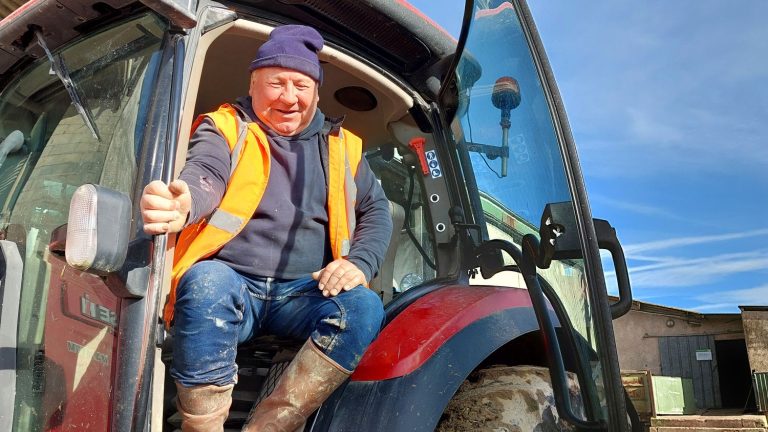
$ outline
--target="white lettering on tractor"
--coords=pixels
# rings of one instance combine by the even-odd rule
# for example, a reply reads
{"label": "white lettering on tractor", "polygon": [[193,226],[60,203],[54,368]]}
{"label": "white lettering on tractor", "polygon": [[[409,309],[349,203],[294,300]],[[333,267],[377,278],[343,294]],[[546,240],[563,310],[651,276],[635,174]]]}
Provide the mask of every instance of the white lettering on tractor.
{"label": "white lettering on tractor", "polygon": [[[67,351],[78,354],[83,350],[83,346],[72,341],[67,341]],[[93,359],[101,363],[105,364],[109,364],[109,356],[106,354],[94,351],[93,354]]]}
{"label": "white lettering on tractor", "polygon": [[81,314],[85,316],[107,324],[113,327],[117,327],[117,316],[115,312],[105,306],[99,304],[92,301],[87,294],[86,294],[81,297]]}

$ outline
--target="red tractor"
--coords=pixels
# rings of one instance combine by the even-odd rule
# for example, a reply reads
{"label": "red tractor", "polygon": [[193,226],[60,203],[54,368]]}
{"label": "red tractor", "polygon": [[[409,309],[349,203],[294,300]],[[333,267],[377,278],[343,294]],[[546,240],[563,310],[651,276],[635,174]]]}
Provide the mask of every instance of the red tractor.
{"label": "red tractor", "polygon": [[[166,365],[172,355],[160,313],[168,291],[175,238],[143,234],[137,204],[143,187],[152,180],[170,181],[182,168],[193,118],[239,96],[247,89],[249,61],[275,25],[298,22],[316,27],[326,39],[320,107],[327,115],[346,115],[345,126],[364,139],[366,157],[389,198],[394,227],[385,262],[369,288],[379,293],[387,311],[386,324],[352,376],[315,414],[304,430],[321,431],[587,430],[622,431],[639,427],[621,384],[611,321],[630,306],[631,295],[620,245],[610,224],[592,217],[566,116],[530,14],[523,1],[500,1],[481,7],[468,0],[458,42],[403,0],[182,1],[178,0],[31,0],[0,23],[0,338],[0,384],[0,431],[170,431],[178,427]],[[251,407],[269,392],[297,343],[264,336],[238,350],[239,378],[227,427],[238,430]],[[620,302],[609,305],[599,249],[611,250],[619,284]]]}

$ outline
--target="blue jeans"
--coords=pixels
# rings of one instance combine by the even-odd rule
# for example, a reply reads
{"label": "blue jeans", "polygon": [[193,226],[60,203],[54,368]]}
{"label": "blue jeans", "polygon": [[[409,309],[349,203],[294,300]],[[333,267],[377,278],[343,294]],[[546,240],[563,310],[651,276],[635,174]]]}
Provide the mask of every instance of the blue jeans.
{"label": "blue jeans", "polygon": [[177,288],[173,329],[173,359],[170,374],[181,385],[187,386],[210,384],[222,386],[235,383],[237,371],[235,360],[238,345],[258,335],[267,334],[304,341],[309,338],[332,360],[346,370],[354,370],[367,347],[380,331],[384,318],[383,306],[377,294],[362,286],[326,299],[311,276],[293,280],[244,276],[222,263],[214,261],[202,261],[192,266],[182,277]]}

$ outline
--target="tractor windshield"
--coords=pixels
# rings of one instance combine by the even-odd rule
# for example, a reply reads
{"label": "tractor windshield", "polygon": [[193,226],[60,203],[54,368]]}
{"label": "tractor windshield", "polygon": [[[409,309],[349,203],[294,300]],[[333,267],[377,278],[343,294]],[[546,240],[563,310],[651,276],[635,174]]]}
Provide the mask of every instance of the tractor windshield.
{"label": "tractor windshield", "polygon": [[[511,3],[504,2],[492,9],[475,8],[467,42],[458,67],[459,101],[458,110],[451,126],[456,144],[457,156],[462,165],[474,214],[480,223],[485,238],[506,240],[520,246],[523,235],[532,234],[537,236],[543,211],[548,203],[573,203],[572,192],[569,183],[558,130],[553,115],[551,100],[542,83],[541,72],[536,63],[518,13]],[[598,344],[582,259],[554,260],[548,269],[539,270],[539,274],[555,293],[567,316],[561,318],[561,325],[570,325],[575,331],[578,348],[587,371],[591,371],[596,394],[593,400],[605,401],[601,391],[600,362],[594,353]],[[485,280],[478,274],[470,281],[474,284],[526,287],[522,275],[513,271],[505,271]],[[505,264],[514,264],[510,257],[505,257]]]}
{"label": "tractor windshield", "polygon": [[[2,305],[0,311],[3,345],[0,357],[4,366],[0,378],[7,397],[0,405],[0,430],[38,431],[59,430],[108,430],[117,333],[120,326],[120,299],[112,293],[100,276],[78,272],[65,264],[60,232],[65,231],[73,191],[84,183],[100,184],[130,195],[134,187],[149,104],[166,27],[155,15],[144,15],[88,35],[20,69],[0,92],[0,274]],[[88,119],[82,115],[87,105]]]}

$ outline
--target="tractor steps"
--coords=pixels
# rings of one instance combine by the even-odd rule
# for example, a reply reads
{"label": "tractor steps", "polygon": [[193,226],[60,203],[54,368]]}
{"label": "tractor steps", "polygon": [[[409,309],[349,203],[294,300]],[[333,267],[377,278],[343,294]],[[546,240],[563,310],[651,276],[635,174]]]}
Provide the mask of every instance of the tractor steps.
{"label": "tractor steps", "polygon": [[684,416],[671,416],[655,417],[651,419],[651,424],[649,432],[768,432],[768,421],[765,416],[760,415],[716,416],[712,415],[688,415]]}

